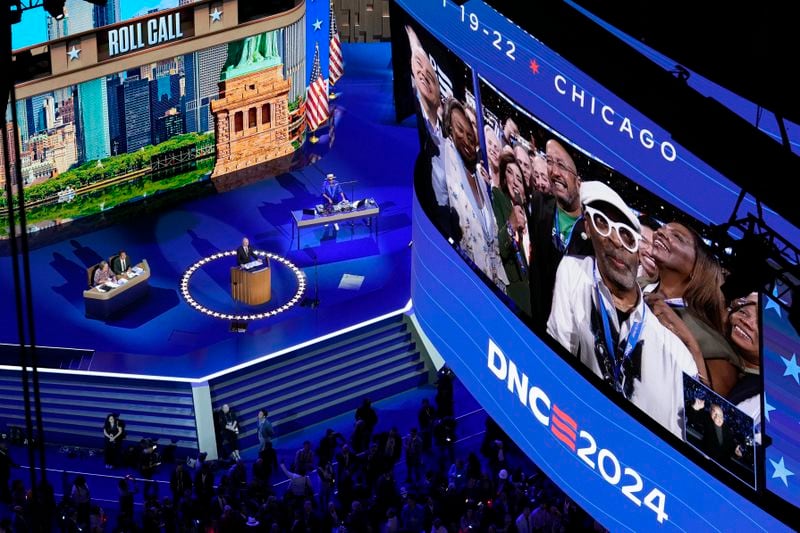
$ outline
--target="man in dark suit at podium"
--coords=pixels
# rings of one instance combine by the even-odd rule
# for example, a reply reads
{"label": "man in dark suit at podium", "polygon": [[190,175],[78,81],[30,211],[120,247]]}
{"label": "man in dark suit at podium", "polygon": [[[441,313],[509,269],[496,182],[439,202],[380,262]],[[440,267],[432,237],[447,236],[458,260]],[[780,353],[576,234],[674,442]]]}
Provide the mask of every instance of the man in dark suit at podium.
{"label": "man in dark suit at podium", "polygon": [[249,239],[245,236],[242,241],[242,245],[237,249],[237,260],[239,267],[250,262],[257,259],[255,254],[253,248],[250,247]]}

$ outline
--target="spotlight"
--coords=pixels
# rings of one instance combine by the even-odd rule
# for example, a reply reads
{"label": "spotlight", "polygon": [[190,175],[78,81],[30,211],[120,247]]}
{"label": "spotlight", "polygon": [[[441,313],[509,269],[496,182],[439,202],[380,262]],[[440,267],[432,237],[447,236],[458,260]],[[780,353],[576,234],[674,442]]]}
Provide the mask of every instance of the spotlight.
{"label": "spotlight", "polygon": [[44,0],[43,5],[48,14],[57,20],[62,20],[65,16],[64,12],[64,8],[65,0]]}

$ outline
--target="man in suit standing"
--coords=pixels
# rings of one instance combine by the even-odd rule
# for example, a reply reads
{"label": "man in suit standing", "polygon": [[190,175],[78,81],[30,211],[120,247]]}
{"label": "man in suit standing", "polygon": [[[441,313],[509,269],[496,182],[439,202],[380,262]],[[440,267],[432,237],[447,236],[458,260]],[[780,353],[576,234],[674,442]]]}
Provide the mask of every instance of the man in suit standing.
{"label": "man in suit standing", "polygon": [[257,258],[253,250],[250,246],[249,239],[245,236],[242,241],[242,245],[237,249],[237,261],[239,266],[249,263]]}
{"label": "man in suit standing", "polygon": [[723,466],[730,469],[733,463],[733,456],[742,457],[742,448],[737,444],[733,433],[730,428],[725,422],[724,412],[721,406],[717,404],[713,404],[710,406],[708,419],[705,421],[702,445],[702,449],[709,457]]}
{"label": "man in suit standing", "polygon": [[111,265],[111,269],[115,275],[120,276],[123,274],[128,272],[132,267],[132,263],[130,259],[127,255],[125,250],[120,250],[119,254],[113,259]]}

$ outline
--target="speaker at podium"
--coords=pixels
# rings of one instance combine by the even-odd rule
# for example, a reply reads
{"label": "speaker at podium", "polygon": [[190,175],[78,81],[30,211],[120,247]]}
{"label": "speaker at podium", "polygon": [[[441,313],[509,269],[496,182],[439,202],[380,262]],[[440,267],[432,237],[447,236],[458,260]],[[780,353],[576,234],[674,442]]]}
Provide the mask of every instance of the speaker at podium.
{"label": "speaker at podium", "polygon": [[269,302],[271,298],[271,271],[269,259],[265,258],[266,259],[254,261],[238,267],[231,267],[231,293],[234,300],[251,306],[260,305]]}

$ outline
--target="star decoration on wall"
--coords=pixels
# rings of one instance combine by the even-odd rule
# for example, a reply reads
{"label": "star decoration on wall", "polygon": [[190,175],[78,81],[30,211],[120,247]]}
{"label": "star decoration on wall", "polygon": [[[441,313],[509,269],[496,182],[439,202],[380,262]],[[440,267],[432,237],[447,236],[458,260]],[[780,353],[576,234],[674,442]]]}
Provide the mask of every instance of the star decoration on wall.
{"label": "star decoration on wall", "polygon": [[780,461],[777,462],[772,459],[769,460],[773,467],[774,471],[772,475],[772,479],[778,478],[782,480],[785,486],[788,487],[788,477],[796,474],[786,468],[784,462],[784,457],[780,457]]}
{"label": "star decoration on wall", "polygon": [[316,19],[316,20],[313,24],[314,31],[322,30],[321,29],[322,22],[320,19]]}
{"label": "star decoration on wall", "polygon": [[72,47],[67,53],[70,61],[78,60],[81,49],[77,48],[73,45]]}
{"label": "star decoration on wall", "polygon": [[213,23],[221,21],[222,11],[215,7],[214,12],[213,10],[210,14],[211,19],[211,23]]}
{"label": "star decoration on wall", "polygon": [[782,356],[781,357],[786,367],[783,376],[792,376],[799,385],[800,383],[800,366],[798,366],[796,358],[796,354],[793,353],[791,359],[786,358]]}
{"label": "star decoration on wall", "polygon": [[782,317],[780,304],[779,306],[778,301],[779,300],[778,293],[778,288],[774,287],[772,294],[772,298],[766,298],[765,311],[770,309],[774,309],[778,316],[778,317]]}
{"label": "star decoration on wall", "polygon": [[764,401],[765,413],[764,413],[767,421],[771,421],[770,418],[770,413],[775,410],[777,409],[769,403],[767,399],[766,392],[764,395]]}

